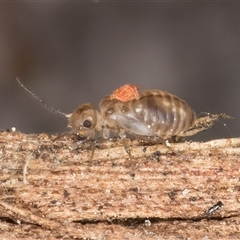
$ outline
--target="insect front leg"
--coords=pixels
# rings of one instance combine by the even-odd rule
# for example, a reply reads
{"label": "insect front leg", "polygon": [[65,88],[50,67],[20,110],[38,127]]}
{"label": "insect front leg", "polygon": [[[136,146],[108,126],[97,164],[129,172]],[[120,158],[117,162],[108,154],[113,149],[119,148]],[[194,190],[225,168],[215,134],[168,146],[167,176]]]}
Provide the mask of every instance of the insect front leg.
{"label": "insect front leg", "polygon": [[[95,139],[89,139],[85,138],[81,135],[77,133],[75,135],[77,139],[75,141],[70,147],[70,150],[75,150],[79,148],[83,147],[84,144],[88,144],[89,143],[93,144],[94,140]],[[87,148],[87,145],[86,146]]]}

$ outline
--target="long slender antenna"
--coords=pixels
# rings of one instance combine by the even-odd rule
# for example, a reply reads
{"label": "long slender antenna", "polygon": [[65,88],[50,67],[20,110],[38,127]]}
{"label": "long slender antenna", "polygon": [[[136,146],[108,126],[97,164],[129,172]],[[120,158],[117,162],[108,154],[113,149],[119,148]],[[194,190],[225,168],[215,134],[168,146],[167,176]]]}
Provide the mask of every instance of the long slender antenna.
{"label": "long slender antenna", "polygon": [[65,116],[63,117],[67,117],[67,114],[55,109],[54,108],[50,106],[45,102],[37,96],[31,91],[26,87],[23,84],[18,78],[16,78],[16,82],[24,89],[32,96],[37,100],[47,109],[51,112],[52,112]]}

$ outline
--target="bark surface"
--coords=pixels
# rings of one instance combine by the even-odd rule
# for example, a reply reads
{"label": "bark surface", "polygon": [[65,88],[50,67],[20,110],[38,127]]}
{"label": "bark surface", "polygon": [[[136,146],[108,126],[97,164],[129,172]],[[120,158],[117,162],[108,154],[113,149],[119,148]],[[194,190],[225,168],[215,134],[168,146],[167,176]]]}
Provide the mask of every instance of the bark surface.
{"label": "bark surface", "polygon": [[[69,136],[58,136],[43,134],[37,135],[2,131],[0,135],[1,194],[0,203],[0,239],[13,239],[119,239],[240,239],[240,159],[240,138],[213,140],[205,143],[195,142],[188,142],[171,144],[170,149],[160,144],[149,145],[136,140],[129,143],[131,147],[132,159],[126,153],[120,141],[109,140],[97,146],[92,160],[91,157],[91,144],[85,144],[79,148],[72,150],[75,141]],[[220,201],[224,205],[209,214],[205,212]]]}

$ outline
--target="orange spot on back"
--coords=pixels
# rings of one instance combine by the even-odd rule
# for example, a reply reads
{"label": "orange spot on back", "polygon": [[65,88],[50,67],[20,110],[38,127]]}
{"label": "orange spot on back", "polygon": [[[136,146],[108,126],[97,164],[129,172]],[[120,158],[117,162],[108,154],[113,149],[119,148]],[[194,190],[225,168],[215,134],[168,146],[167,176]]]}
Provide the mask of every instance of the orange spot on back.
{"label": "orange spot on back", "polygon": [[138,100],[139,96],[138,92],[139,86],[130,84],[125,84],[113,92],[110,96],[110,98],[111,100],[116,99],[123,102],[127,102],[133,100]]}

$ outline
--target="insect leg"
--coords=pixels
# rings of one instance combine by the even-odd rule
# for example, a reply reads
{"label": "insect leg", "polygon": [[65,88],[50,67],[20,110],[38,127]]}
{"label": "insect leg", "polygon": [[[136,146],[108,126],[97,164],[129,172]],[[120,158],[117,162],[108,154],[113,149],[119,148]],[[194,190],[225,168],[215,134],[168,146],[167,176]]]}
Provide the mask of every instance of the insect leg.
{"label": "insect leg", "polygon": [[[91,152],[91,155],[90,153],[89,161],[92,161],[94,157],[94,153],[96,148],[96,140],[92,141],[94,140],[88,140],[90,139],[83,141],[78,141],[71,145],[73,146],[70,146],[70,150],[72,151],[77,150],[77,149],[82,147],[82,145],[87,143],[91,142],[91,147],[90,145],[91,149],[90,148]],[[89,147],[90,146],[86,146],[86,145],[82,148],[85,149]]]}
{"label": "insect leg", "polygon": [[127,153],[128,154],[130,159],[132,159],[131,151],[126,139],[127,138],[124,138],[122,139],[124,148]]}
{"label": "insect leg", "polygon": [[120,137],[123,143],[124,148],[127,154],[128,154],[130,159],[132,160],[133,158],[131,154],[131,151],[129,146],[127,142],[126,134],[124,129],[120,129],[118,134]]}
{"label": "insect leg", "polygon": [[[167,153],[164,154],[170,154],[178,156],[182,156],[182,153],[175,150],[174,149],[171,144],[172,143],[172,139],[171,138],[169,139],[165,139],[161,137],[157,136],[154,136],[153,139],[155,145],[161,143],[164,147],[168,149]],[[155,152],[152,154],[155,155]],[[171,143],[169,142],[170,140],[171,142]]]}
{"label": "insect leg", "polygon": [[96,141],[93,141],[93,142],[91,150],[91,154],[89,160],[90,161],[92,161],[94,157],[94,153],[96,148]]}

